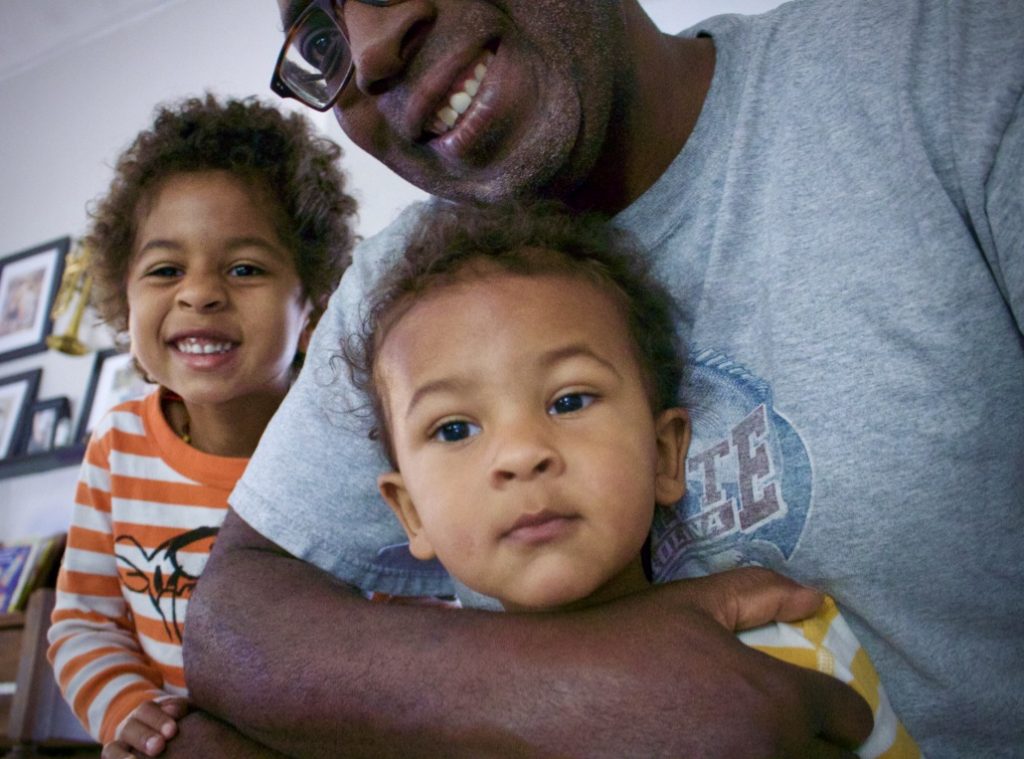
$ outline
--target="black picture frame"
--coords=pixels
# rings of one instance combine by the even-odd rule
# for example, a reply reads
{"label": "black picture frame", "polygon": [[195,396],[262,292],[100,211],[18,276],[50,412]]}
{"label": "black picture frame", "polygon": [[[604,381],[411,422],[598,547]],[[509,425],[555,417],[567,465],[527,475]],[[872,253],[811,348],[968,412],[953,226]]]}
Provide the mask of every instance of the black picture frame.
{"label": "black picture frame", "polygon": [[30,409],[36,398],[43,369],[34,369],[0,378],[0,460],[11,458],[20,453]]}
{"label": "black picture frame", "polygon": [[20,252],[0,258],[0,362],[47,350],[46,339],[53,327],[51,311],[61,281],[66,256],[70,248],[71,237],[65,236]]}
{"label": "black picture frame", "polygon": [[103,415],[112,407],[127,400],[144,396],[157,387],[145,381],[134,368],[134,363],[130,354],[112,348],[99,351],[95,354],[94,364],[83,400],[74,437],[74,442],[85,442]]}
{"label": "black picture frame", "polygon": [[53,450],[60,442],[65,445],[70,442],[70,436],[66,436],[62,442],[57,440],[58,431],[61,424],[64,420],[70,421],[70,403],[68,398],[63,396],[37,401],[31,406],[27,423],[25,424],[21,452],[25,455],[45,453]]}

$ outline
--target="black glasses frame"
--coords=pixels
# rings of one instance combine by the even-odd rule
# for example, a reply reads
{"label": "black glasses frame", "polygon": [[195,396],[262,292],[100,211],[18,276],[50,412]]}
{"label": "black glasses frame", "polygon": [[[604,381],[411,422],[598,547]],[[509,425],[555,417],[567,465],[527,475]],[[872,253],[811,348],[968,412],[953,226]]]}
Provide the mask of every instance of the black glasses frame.
{"label": "black glasses frame", "polygon": [[[313,0],[302,12],[289,28],[279,53],[270,82],[271,89],[281,98],[292,98],[317,111],[324,112],[331,108],[352,77],[354,66],[351,55],[349,37],[342,18],[345,0]],[[330,20],[340,35],[344,45],[348,48],[347,69],[340,78],[335,92],[329,94],[326,103],[320,103],[307,94],[289,84],[282,72],[291,44],[310,16],[318,10],[324,13]],[[405,0],[355,0],[363,4],[381,8],[399,4]],[[329,72],[323,72],[325,81],[329,81],[332,77]]]}

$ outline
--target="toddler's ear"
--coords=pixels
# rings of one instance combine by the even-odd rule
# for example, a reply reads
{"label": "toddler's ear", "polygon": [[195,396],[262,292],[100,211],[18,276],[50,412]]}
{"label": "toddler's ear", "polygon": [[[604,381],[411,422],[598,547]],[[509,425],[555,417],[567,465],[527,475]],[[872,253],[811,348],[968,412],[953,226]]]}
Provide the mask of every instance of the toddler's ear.
{"label": "toddler's ear", "polygon": [[383,498],[397,516],[409,539],[410,553],[419,560],[428,560],[434,558],[436,554],[430,541],[425,534],[416,508],[404,484],[404,480],[399,472],[389,472],[378,476],[378,488]]}
{"label": "toddler's ear", "polygon": [[685,462],[690,442],[691,431],[688,415],[684,409],[676,407],[663,410],[655,419],[655,427],[657,440],[658,464],[655,485],[656,504],[663,506],[671,506],[684,496],[686,488]]}

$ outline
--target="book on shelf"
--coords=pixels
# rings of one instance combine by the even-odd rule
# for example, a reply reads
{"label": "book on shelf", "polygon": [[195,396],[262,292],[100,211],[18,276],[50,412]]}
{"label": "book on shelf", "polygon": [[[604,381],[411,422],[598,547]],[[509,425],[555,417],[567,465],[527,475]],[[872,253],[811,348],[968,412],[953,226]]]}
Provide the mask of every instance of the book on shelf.
{"label": "book on shelf", "polygon": [[27,605],[29,596],[36,589],[50,584],[65,543],[66,537],[64,532],[35,539],[27,539],[0,546],[0,613],[7,613],[24,611]]}

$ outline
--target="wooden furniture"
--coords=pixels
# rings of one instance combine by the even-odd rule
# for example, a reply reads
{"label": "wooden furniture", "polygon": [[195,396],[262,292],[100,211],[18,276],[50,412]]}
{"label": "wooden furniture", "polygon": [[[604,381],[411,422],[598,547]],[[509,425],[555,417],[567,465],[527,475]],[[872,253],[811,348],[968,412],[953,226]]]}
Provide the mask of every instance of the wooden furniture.
{"label": "wooden furniture", "polygon": [[[5,684],[0,696],[0,719],[6,718],[6,730],[0,741],[0,750],[10,749],[9,757],[29,757],[50,755],[49,749],[61,750],[61,755],[68,756],[67,750],[77,749],[73,755],[83,757],[99,757],[99,749],[77,721],[61,696],[46,656],[47,644],[46,634],[55,599],[54,588],[41,588],[32,593],[25,614],[0,614],[0,682]],[[0,722],[0,730],[5,722]]]}

